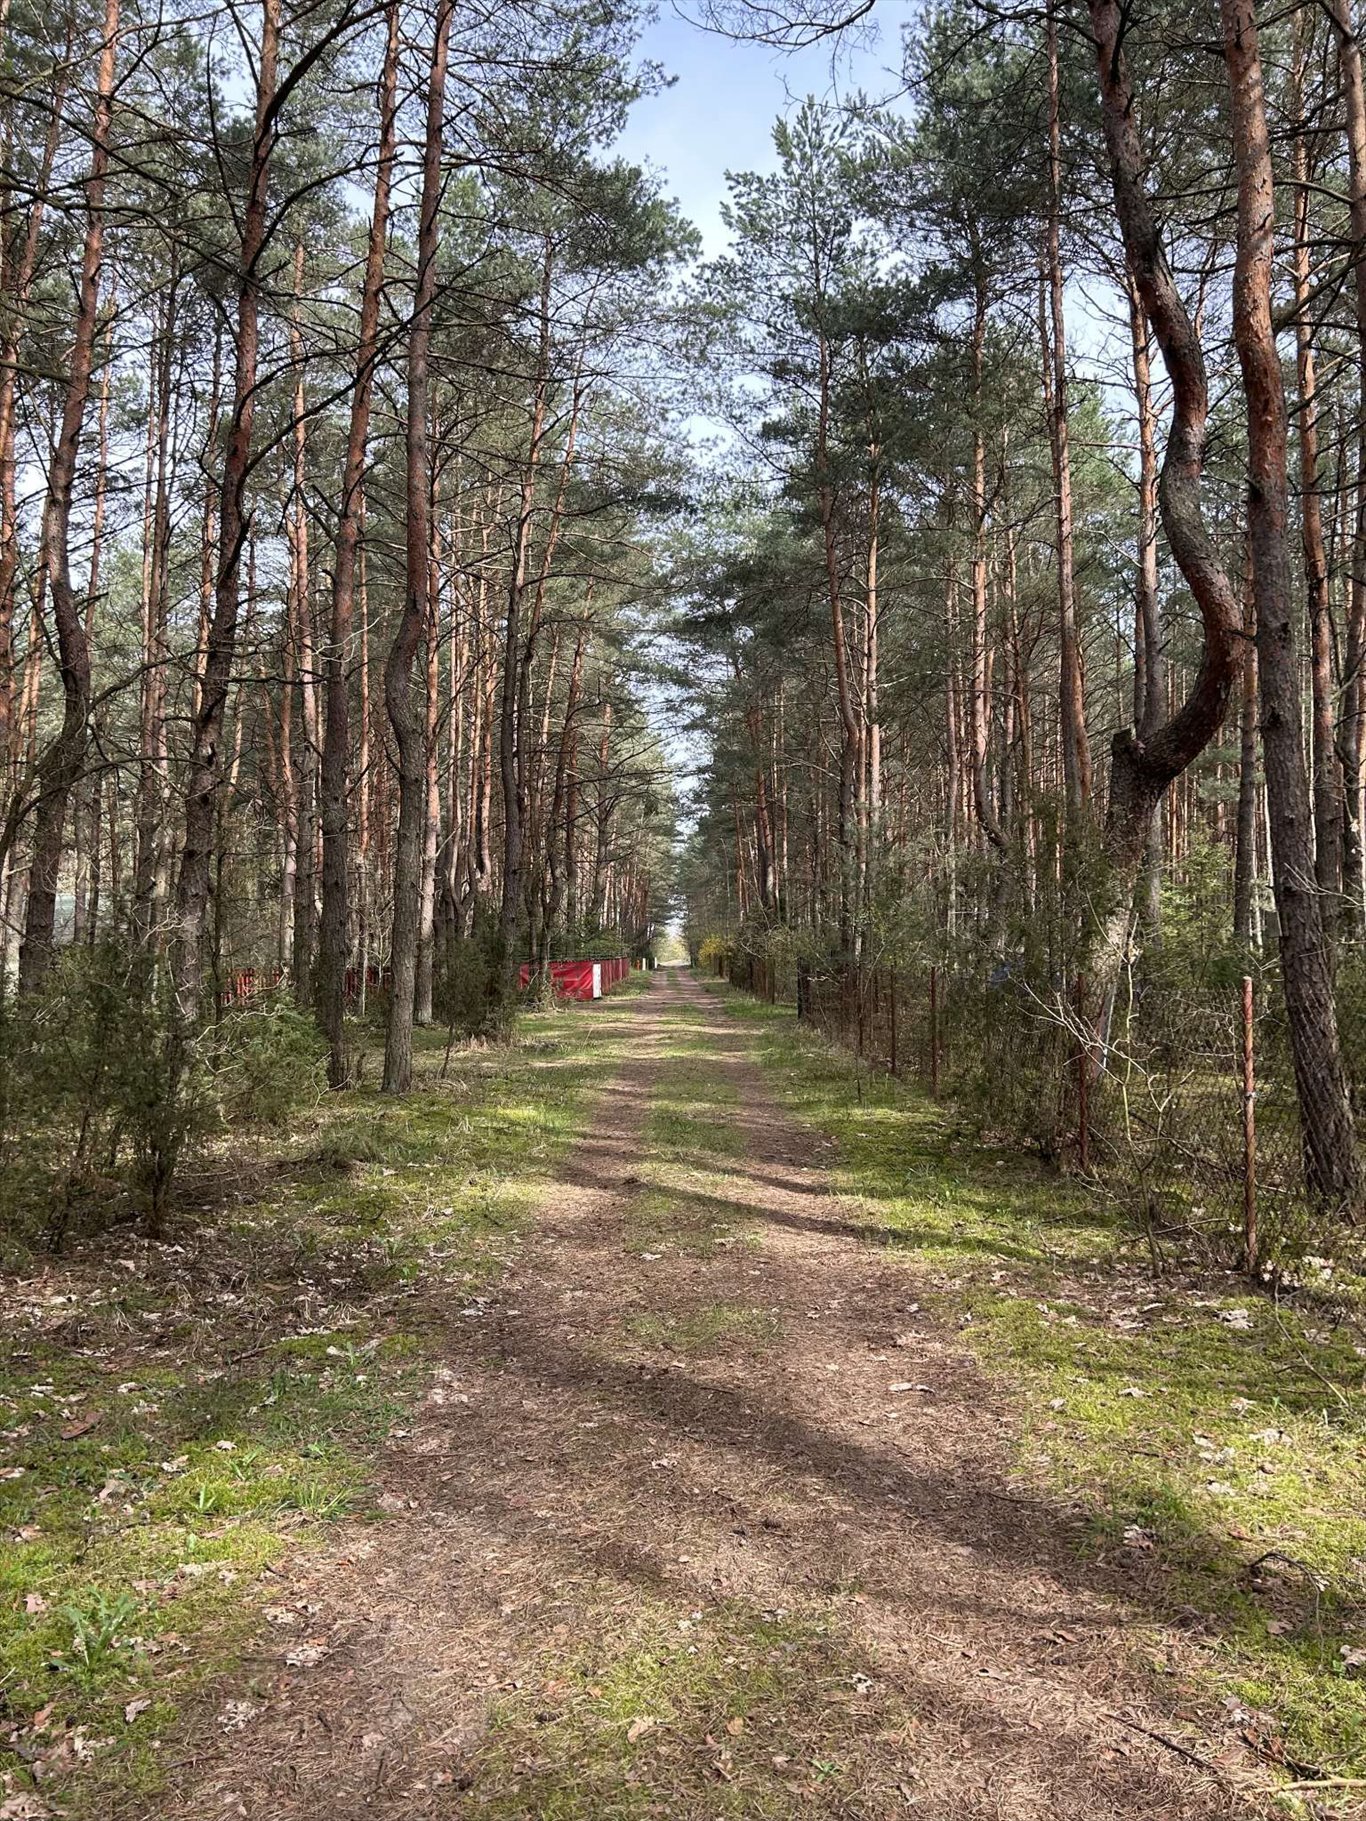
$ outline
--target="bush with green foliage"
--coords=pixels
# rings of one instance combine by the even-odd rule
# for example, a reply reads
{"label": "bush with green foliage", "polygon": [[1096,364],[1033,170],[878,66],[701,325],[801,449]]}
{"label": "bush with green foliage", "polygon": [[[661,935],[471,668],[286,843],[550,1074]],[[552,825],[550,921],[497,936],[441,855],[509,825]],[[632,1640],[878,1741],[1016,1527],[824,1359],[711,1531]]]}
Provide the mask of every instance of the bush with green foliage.
{"label": "bush with green foliage", "polygon": [[325,1088],[325,1050],[314,1018],[299,1009],[283,991],[262,996],[226,1014],[213,1033],[211,1067],[222,1119],[228,1124],[282,1127],[301,1106],[317,1100]]}
{"label": "bush with green foliage", "polygon": [[176,1172],[188,1154],[232,1123],[278,1124],[321,1087],[321,1047],[311,1020],[277,995],[233,1012],[217,1024],[188,1028],[180,1015],[163,957],[116,934],[64,950],[41,991],[25,999],[0,998],[0,1160],[3,1166],[0,1219],[8,1235],[57,1247],[71,1232],[92,1232],[140,1215],[155,1233],[169,1210]]}

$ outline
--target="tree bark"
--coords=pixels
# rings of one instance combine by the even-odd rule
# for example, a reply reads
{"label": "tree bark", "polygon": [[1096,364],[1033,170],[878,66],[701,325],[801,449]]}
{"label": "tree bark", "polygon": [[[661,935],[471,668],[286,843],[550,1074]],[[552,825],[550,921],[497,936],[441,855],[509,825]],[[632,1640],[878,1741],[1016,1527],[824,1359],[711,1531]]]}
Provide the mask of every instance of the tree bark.
{"label": "tree bark", "polygon": [[68,800],[84,766],[91,695],[91,662],[82,609],[76,599],[71,577],[70,526],[80,444],[93,367],[103,252],[105,187],[108,169],[119,23],[119,0],[105,0],[91,137],[91,161],[85,187],[86,219],[71,358],[60,429],[50,465],[45,510],[48,576],[64,697],[61,727],[38,762],[38,793],[23,940],[19,949],[19,991],[31,992],[41,985],[53,961],[56,897]]}
{"label": "tree bark", "polygon": [[1208,386],[1200,338],[1175,282],[1146,189],[1146,172],[1130,78],[1121,47],[1122,15],[1119,0],[1089,0],[1096,49],[1104,131],[1125,255],[1146,320],[1160,348],[1173,391],[1171,420],[1158,483],[1158,504],[1168,543],[1200,611],[1203,643],[1198,672],[1181,706],[1155,726],[1121,730],[1113,740],[1110,797],[1104,839],[1111,880],[1098,923],[1098,946],[1088,972],[1103,993],[1119,968],[1128,939],[1136,881],[1148,844],[1156,807],[1168,785],[1192,763],[1221,727],[1240,668],[1241,620],[1236,594],[1218,558],[1204,521],[1200,497],[1208,413]]}
{"label": "tree bark", "polygon": [[387,1093],[406,1093],[411,1086],[414,1013],[426,792],[424,722],[414,697],[413,670],[426,623],[430,556],[429,354],[436,280],[446,75],[453,0],[439,0],[428,76],[415,292],[408,342],[408,387],[406,441],[406,559],[404,607],[385,668],[385,698],[398,752],[399,817],[394,862],[393,916],[390,955],[391,978],[382,1087]]}
{"label": "tree bark", "polygon": [[[316,984],[317,1015],[328,1045],[328,1077],[333,1088],[345,1086],[347,1071],[344,1043],[345,980],[350,921],[347,790],[350,741],[349,666],[353,638],[358,548],[362,529],[362,495],[384,276],[385,249],[396,144],[399,13],[397,0],[390,1],[379,101],[379,134],[374,196],[360,308],[355,376],[343,465],[341,501],[334,551],[329,638],[323,654],[325,708],[320,801],[322,853],[321,906]],[[368,702],[363,691],[359,708],[363,728],[367,722]],[[362,800],[370,784],[362,769],[358,777]]]}
{"label": "tree bark", "polygon": [[204,935],[212,873],[211,867],[220,779],[219,750],[237,636],[241,558],[251,526],[246,497],[255,416],[261,274],[259,268],[266,238],[268,182],[277,126],[276,111],[281,0],[262,0],[262,26],[258,60],[255,122],[239,257],[239,285],[233,402],[220,491],[219,550],[212,615],[206,636],[198,702],[193,719],[185,825],[176,890],[176,928],[172,964],[182,1018],[193,1019],[198,1013],[202,987]]}
{"label": "tree bark", "polygon": [[1295,656],[1288,534],[1287,417],[1282,371],[1271,318],[1275,196],[1256,23],[1251,0],[1220,0],[1225,60],[1229,78],[1231,132],[1238,179],[1238,230],[1233,293],[1234,331],[1247,407],[1249,446],[1249,535],[1256,623],[1262,736],[1280,938],[1281,972],[1299,1102],[1308,1186],[1330,1208],[1355,1211],[1361,1199],[1362,1179],[1339,1044],[1328,951],[1313,871],[1311,800],[1301,743],[1298,669]]}

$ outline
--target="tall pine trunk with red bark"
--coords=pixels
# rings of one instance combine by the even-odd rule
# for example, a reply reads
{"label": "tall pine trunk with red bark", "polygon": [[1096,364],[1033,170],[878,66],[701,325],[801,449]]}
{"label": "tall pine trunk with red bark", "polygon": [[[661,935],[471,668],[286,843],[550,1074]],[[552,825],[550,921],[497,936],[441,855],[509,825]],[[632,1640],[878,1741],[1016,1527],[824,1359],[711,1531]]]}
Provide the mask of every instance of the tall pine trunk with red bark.
{"label": "tall pine trunk with red bark", "polygon": [[1234,286],[1234,331],[1247,409],[1249,452],[1249,534],[1268,816],[1271,832],[1282,980],[1297,1089],[1308,1184],[1329,1207],[1357,1211],[1363,1186],[1339,1040],[1328,946],[1314,871],[1312,803],[1301,738],[1300,700],[1289,545],[1288,422],[1282,369],[1272,321],[1275,197],[1262,69],[1252,0],[1221,0],[1224,51],[1230,90],[1230,122],[1238,181],[1238,226]]}

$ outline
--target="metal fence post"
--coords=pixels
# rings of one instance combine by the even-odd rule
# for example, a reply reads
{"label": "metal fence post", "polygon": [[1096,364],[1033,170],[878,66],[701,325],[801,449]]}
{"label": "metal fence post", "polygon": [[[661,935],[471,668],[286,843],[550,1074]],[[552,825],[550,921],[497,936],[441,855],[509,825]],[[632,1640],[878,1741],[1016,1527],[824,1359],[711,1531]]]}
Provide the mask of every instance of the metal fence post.
{"label": "metal fence post", "polygon": [[1256,1273],[1259,1261],[1258,1253],[1256,1163],[1254,989],[1252,977],[1246,976],[1242,979],[1241,1007],[1244,1175],[1243,1216],[1244,1263],[1247,1272]]}

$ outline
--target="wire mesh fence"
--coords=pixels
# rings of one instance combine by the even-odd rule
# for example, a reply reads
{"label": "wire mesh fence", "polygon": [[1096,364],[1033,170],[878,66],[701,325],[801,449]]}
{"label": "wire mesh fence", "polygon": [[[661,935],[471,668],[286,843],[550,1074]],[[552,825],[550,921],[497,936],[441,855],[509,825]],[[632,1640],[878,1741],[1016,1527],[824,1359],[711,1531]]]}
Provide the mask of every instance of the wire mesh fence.
{"label": "wire mesh fence", "polygon": [[1102,1005],[1093,1004],[1079,978],[1042,984],[1000,967],[986,973],[941,966],[902,968],[839,964],[782,970],[760,957],[734,951],[723,969],[732,983],[771,1002],[793,1001],[800,1020],[875,1065],[969,1111],[984,1134],[1022,1146],[1092,1181],[1141,1225],[1156,1253],[1175,1248],[1285,1282],[1341,1282],[1359,1272],[1355,1232],[1314,1204],[1306,1189],[1298,1106],[1280,993],[1273,978],[1197,988],[1127,972]]}

